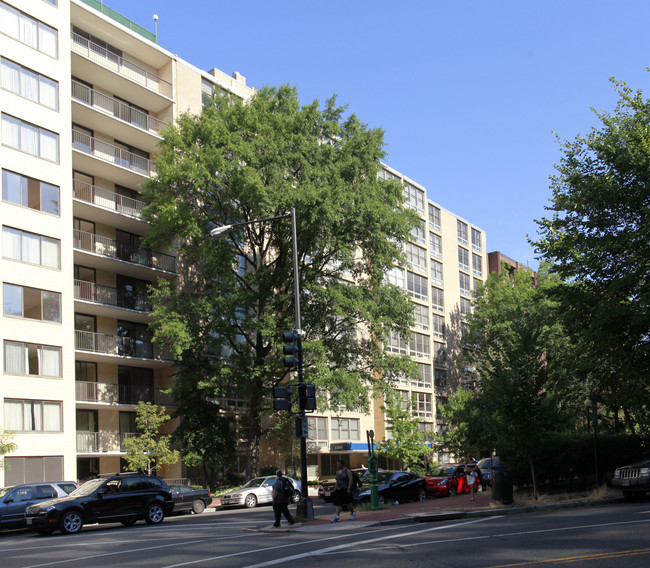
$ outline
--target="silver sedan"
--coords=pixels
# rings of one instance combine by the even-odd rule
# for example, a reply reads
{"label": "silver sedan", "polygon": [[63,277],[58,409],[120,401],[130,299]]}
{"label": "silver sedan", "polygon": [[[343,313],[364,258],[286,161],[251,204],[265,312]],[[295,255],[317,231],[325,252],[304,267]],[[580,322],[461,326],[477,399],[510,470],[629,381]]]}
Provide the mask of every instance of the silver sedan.
{"label": "silver sedan", "polygon": [[[221,497],[221,505],[225,507],[234,506],[244,506],[248,508],[253,508],[260,504],[271,503],[272,499],[272,491],[273,485],[278,478],[275,476],[253,478],[240,488],[229,492]],[[291,502],[296,503],[301,499],[300,487],[299,483],[292,478],[288,478],[294,486],[295,492]]]}

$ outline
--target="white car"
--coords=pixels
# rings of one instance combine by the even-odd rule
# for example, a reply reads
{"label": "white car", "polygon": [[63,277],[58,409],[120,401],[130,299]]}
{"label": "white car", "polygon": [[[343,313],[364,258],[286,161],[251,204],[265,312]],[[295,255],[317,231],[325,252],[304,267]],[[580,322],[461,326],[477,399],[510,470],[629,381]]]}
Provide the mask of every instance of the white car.
{"label": "white car", "polygon": [[[244,506],[248,508],[254,508],[259,504],[272,503],[272,491],[273,485],[278,478],[275,476],[268,476],[266,477],[258,477],[249,481],[239,489],[231,491],[222,496],[220,500],[222,507],[239,506]],[[294,486],[295,492],[291,502],[295,503],[301,499],[300,485],[295,479],[288,478]]]}

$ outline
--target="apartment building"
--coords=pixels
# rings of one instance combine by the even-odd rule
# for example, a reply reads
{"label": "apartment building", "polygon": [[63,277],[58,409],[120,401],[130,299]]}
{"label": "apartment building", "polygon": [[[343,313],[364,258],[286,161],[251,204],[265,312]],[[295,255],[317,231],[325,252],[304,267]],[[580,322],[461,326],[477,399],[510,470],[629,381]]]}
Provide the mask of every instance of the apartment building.
{"label": "apartment building", "polygon": [[[173,402],[162,391],[170,385],[175,363],[169,354],[152,343],[147,324],[151,316],[145,287],[159,278],[176,279],[176,257],[168,250],[147,250],[140,243],[148,228],[141,215],[140,184],[155,173],[153,157],[163,129],[183,111],[200,112],[205,95],[220,87],[246,100],[254,93],[242,75],[200,70],[157,45],[155,35],[94,0],[0,0],[1,126],[0,136],[2,255],[0,260],[3,306],[1,326],[0,426],[14,433],[17,450],[5,457],[6,469],[0,469],[0,486],[28,481],[63,479],[75,480],[122,469],[123,441],[135,433],[135,404],[142,399],[173,409]],[[425,188],[386,165],[381,176],[402,181],[408,206],[417,211],[421,220],[405,250],[409,267],[394,270],[386,277],[412,295],[416,322],[411,341],[392,336],[384,348],[394,353],[408,354],[417,361],[421,374],[417,381],[403,381],[397,387],[405,400],[416,399],[414,411],[424,432],[443,429],[437,410],[460,379],[451,362],[462,346],[459,340],[472,289],[487,273],[485,233],[427,198]],[[388,436],[378,401],[370,414],[310,415],[309,420],[309,476],[329,474],[340,455],[356,466],[366,461],[366,431],[373,428],[377,441]],[[180,463],[162,472],[167,479],[184,476]]]}
{"label": "apartment building", "polygon": [[[174,363],[168,353],[153,344],[147,326],[150,308],[145,291],[148,284],[160,278],[176,278],[176,257],[167,250],[146,250],[140,243],[148,228],[141,215],[140,184],[156,172],[152,159],[163,130],[181,111],[200,112],[204,95],[222,87],[244,98],[252,93],[241,76],[199,70],[159,47],[151,33],[94,0],[0,0],[1,114],[0,162],[2,169],[0,215],[2,230],[2,255],[0,262],[3,304],[0,426],[15,433],[16,451],[5,458],[6,469],[0,471],[0,486],[43,479],[83,479],[100,472],[120,471],[124,454],[122,442],[135,433],[135,405],[140,399],[173,408],[173,402],[161,391],[169,385]],[[167,478],[181,477],[180,464],[164,472]]]}

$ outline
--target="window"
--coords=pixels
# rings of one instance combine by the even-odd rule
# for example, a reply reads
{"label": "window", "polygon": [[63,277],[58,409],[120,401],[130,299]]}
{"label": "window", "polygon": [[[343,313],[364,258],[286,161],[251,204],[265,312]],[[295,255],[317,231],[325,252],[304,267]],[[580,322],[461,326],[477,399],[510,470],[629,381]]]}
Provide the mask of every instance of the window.
{"label": "window", "polygon": [[386,275],[386,279],[389,283],[394,285],[404,290],[404,271],[400,268],[394,266]]}
{"label": "window", "polygon": [[438,311],[444,312],[444,290],[434,287],[430,290],[432,291],[432,309]]}
{"label": "window", "polygon": [[460,309],[461,315],[466,316],[470,314],[471,312],[471,301],[466,298],[460,298]]}
{"label": "window", "polygon": [[472,244],[472,248],[477,251],[481,251],[482,249],[482,241],[481,232],[478,230],[472,227],[471,232]]}
{"label": "window", "polygon": [[446,363],[446,353],[445,344],[434,341],[433,346],[434,344],[434,363],[439,366],[444,366]]}
{"label": "window", "polygon": [[11,431],[47,431],[58,432],[62,431],[61,410],[63,403],[56,401],[23,400],[9,399],[5,399],[4,404],[4,429]]}
{"label": "window", "polygon": [[425,228],[424,221],[419,220],[418,224],[413,228],[411,233],[413,240],[421,244],[425,244]]}
{"label": "window", "polygon": [[482,257],[478,255],[473,253],[472,256],[472,262],[473,274],[476,276],[482,276]]}
{"label": "window", "polygon": [[433,313],[432,318],[432,325],[433,335],[439,338],[444,339],[445,333],[445,318],[442,316]]}
{"label": "window", "polygon": [[419,304],[413,304],[414,308],[413,311],[415,326],[421,329],[425,330],[429,330],[429,311],[427,306],[423,306]]}
{"label": "window", "polygon": [[48,321],[61,322],[61,297],[60,293],[3,283],[3,307],[5,316],[13,316]]}
{"label": "window", "polygon": [[386,351],[393,353],[405,355],[407,354],[407,341],[399,334],[393,331],[392,330],[386,338],[385,347],[384,347]]}
{"label": "window", "polygon": [[432,397],[430,393],[416,392],[418,393],[414,393],[415,403],[414,415],[420,417],[432,417]]}
{"label": "window", "polygon": [[331,421],[331,437],[332,441],[349,440],[360,440],[359,431],[359,419],[354,419],[332,418]]}
{"label": "window", "polygon": [[51,377],[61,377],[61,347],[40,345],[6,340],[4,343],[4,371],[8,373],[24,375],[44,376]]}
{"label": "window", "polygon": [[459,267],[464,270],[469,270],[469,251],[459,245],[458,250],[458,259]]}
{"label": "window", "polygon": [[411,338],[409,342],[409,355],[422,358],[428,358],[430,355],[430,340],[428,335],[424,335],[419,333],[413,333]]}
{"label": "window", "polygon": [[59,142],[58,134],[3,113],[2,116],[2,138],[3,144],[41,158],[54,162],[58,162]]}
{"label": "window", "polygon": [[436,230],[441,231],[441,209],[431,204],[429,204],[428,211],[428,217],[430,226]]}
{"label": "window", "polygon": [[58,45],[57,30],[0,1],[0,31],[24,44],[50,56],[56,58],[58,55]]}
{"label": "window", "polygon": [[56,110],[58,107],[58,82],[55,81],[3,57],[1,60],[1,84],[3,89],[10,91],[23,97],[47,107]]}
{"label": "window", "polygon": [[60,241],[55,239],[9,227],[3,226],[2,230],[3,246],[3,257],[28,263],[59,269],[60,267]]}
{"label": "window", "polygon": [[418,363],[417,366],[418,367],[419,379],[412,381],[413,386],[420,388],[431,388],[431,367],[430,365]]}
{"label": "window", "polygon": [[467,274],[460,272],[459,275],[459,282],[460,290],[461,294],[470,295],[470,278]]}
{"label": "window", "polygon": [[405,247],[405,251],[408,262],[412,268],[426,272],[427,270],[427,254],[425,249],[411,243],[407,243]]}
{"label": "window", "polygon": [[395,180],[399,179],[399,178],[390,172],[384,169],[380,169],[378,173],[378,178],[387,181]]}
{"label": "window", "polygon": [[424,191],[417,188],[408,183],[405,183],[404,188],[405,205],[423,214],[424,214]]}
{"label": "window", "polygon": [[457,219],[457,232],[458,240],[461,244],[468,245],[468,228],[467,224]]}
{"label": "window", "polygon": [[437,389],[447,389],[448,385],[447,371],[442,369],[434,369],[434,384]]}
{"label": "window", "polygon": [[310,416],[307,417],[308,427],[308,437],[312,445],[318,447],[327,448],[328,442],[327,417],[318,417]]}
{"label": "window", "polygon": [[433,233],[429,233],[430,251],[431,255],[437,258],[442,258],[442,241],[440,236]]}
{"label": "window", "polygon": [[479,285],[483,282],[480,279],[474,278],[473,279],[473,293],[477,293],[479,289]]}
{"label": "window", "polygon": [[60,202],[60,190],[58,186],[53,185],[3,169],[2,174],[2,200],[11,203],[59,216],[60,212],[59,204]]}
{"label": "window", "polygon": [[443,265],[440,261],[431,260],[431,278],[434,283],[441,285],[443,285]]}
{"label": "window", "polygon": [[419,276],[411,272],[407,272],[407,288],[408,292],[416,298],[427,301],[428,296],[428,283],[426,277]]}

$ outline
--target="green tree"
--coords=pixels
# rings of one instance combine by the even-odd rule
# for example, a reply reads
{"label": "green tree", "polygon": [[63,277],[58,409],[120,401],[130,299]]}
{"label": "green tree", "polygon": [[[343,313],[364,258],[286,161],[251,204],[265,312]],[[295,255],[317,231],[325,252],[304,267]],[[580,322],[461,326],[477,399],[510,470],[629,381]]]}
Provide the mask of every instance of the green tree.
{"label": "green tree", "polygon": [[125,459],[130,470],[144,471],[150,476],[159,468],[165,465],[172,465],[180,459],[179,451],[170,449],[170,435],[159,435],[160,428],[170,419],[164,407],[159,407],[148,402],[139,401],[136,408],[136,427],[141,434],[124,440],[123,446],[126,452]]}
{"label": "green tree", "polygon": [[[412,309],[404,291],[386,282],[385,273],[404,259],[398,244],[407,240],[417,215],[402,207],[403,191],[399,182],[378,179],[384,132],[364,126],[354,115],[344,118],[344,110],[331,98],[321,110],[317,101],[301,107],[294,87],[264,88],[246,103],[226,95],[215,95],[198,116],[186,114],[165,132],[156,161],[157,175],[146,183],[146,216],[152,225],[146,241],[151,247],[174,241],[179,252],[179,277],[176,286],[162,281],[153,294],[155,340],[170,345],[181,363],[174,391],[181,394],[193,390],[206,400],[232,399],[240,410],[234,437],[224,441],[234,447],[236,438],[246,440],[247,475],[257,475],[259,464],[259,443],[264,432],[263,417],[271,413],[271,388],[287,378],[280,351],[282,332],[295,328],[291,223],[285,219],[237,227],[224,239],[213,240],[209,234],[212,227],[284,215],[296,209],[305,378],[319,387],[319,407],[368,409],[374,384],[382,387],[412,368],[404,359],[384,353],[379,344],[391,330],[408,335]],[[180,408],[181,421],[186,420],[193,407]]]}
{"label": "green tree", "polygon": [[[4,456],[9,453],[17,451],[17,445],[12,441],[15,435],[13,432],[8,432],[0,429],[0,458]],[[0,469],[5,467],[5,459],[0,459]]]}
{"label": "green tree", "polygon": [[[529,464],[535,494],[537,493],[534,463],[535,452],[552,433],[567,427],[567,422],[558,394],[559,377],[564,375],[566,357],[569,353],[569,345],[562,328],[557,322],[553,301],[548,296],[548,290],[558,284],[542,265],[538,275],[538,285],[533,287],[531,272],[524,270],[491,274],[477,293],[473,314],[468,318],[469,330],[467,341],[471,348],[466,350],[464,364],[473,365],[477,375],[476,401],[470,402],[458,395],[447,416],[453,416],[456,410],[457,425],[462,428],[449,438],[458,448],[462,443],[457,434],[466,433],[465,448],[496,449],[503,460]],[[475,422],[470,426],[466,425],[469,420]]]}
{"label": "green tree", "polygon": [[552,214],[538,221],[540,238],[534,245],[564,282],[555,290],[564,324],[572,334],[583,358],[581,391],[583,395],[598,396],[599,408],[608,408],[616,429],[622,416],[625,427],[639,433],[648,431],[650,372],[650,228],[650,101],[643,98],[641,91],[633,92],[626,84],[612,81],[621,97],[613,113],[595,112],[601,123],[588,134],[563,143],[563,156],[556,168],[558,173],[552,180],[553,195],[547,210]]}
{"label": "green tree", "polygon": [[382,408],[386,418],[387,427],[390,431],[390,438],[386,439],[377,445],[376,451],[377,455],[397,460],[409,468],[422,468],[426,463],[433,450],[429,445],[425,433],[419,429],[419,420],[413,416],[413,401],[404,400],[394,390],[388,390],[385,397],[385,403]]}

